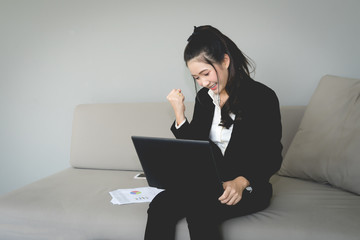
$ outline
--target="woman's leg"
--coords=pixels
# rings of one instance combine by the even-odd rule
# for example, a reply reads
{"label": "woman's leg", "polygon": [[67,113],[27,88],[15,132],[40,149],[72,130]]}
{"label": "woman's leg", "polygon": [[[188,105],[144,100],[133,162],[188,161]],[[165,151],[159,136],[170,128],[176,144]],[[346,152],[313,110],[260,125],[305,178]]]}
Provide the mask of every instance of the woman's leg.
{"label": "woman's leg", "polygon": [[269,191],[259,192],[255,190],[251,193],[244,191],[242,199],[238,204],[231,206],[222,204],[215,198],[207,198],[198,201],[194,199],[180,199],[178,195],[172,194],[168,191],[164,191],[157,195],[151,203],[148,212],[148,220],[145,233],[145,240],[173,240],[175,237],[175,231],[178,221],[184,217],[186,217],[190,234],[192,240],[222,240],[221,224],[226,220],[250,214],[263,210],[269,205],[272,189],[267,190]]}
{"label": "woman's leg", "polygon": [[187,207],[186,218],[191,239],[192,240],[220,240],[222,235],[220,226],[222,221],[217,215],[217,211],[220,207],[221,203],[214,197],[207,196],[201,195],[201,198],[195,199],[190,203],[188,201]]}
{"label": "woman's leg", "polygon": [[176,226],[179,220],[185,217],[181,201],[173,194],[167,191],[163,191],[157,195],[149,205],[148,214],[147,224],[145,232],[145,240],[173,240],[175,237],[175,232]]}
{"label": "woman's leg", "polygon": [[230,206],[222,204],[217,200],[215,201],[207,201],[197,205],[194,204],[189,207],[190,211],[187,215],[187,220],[191,238],[193,240],[200,240],[204,239],[215,240],[219,240],[223,239],[221,228],[222,223],[226,220],[233,218],[251,214],[262,210],[266,208],[269,204],[271,196],[271,190],[269,191],[260,193],[255,191],[251,193],[244,191],[242,199],[239,203],[233,206]]}
{"label": "woman's leg", "polygon": [[221,224],[222,223],[219,218],[212,213],[210,209],[209,211],[205,212],[203,212],[197,211],[192,214],[188,215],[186,219],[187,221],[191,240],[220,240],[222,239]]}

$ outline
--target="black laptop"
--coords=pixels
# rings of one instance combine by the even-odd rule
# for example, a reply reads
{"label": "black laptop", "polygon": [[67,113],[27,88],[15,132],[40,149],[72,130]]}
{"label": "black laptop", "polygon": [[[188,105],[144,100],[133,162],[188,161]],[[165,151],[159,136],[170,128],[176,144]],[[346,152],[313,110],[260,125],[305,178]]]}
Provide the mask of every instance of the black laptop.
{"label": "black laptop", "polygon": [[149,185],[153,187],[170,190],[179,191],[200,196],[204,196],[208,194],[216,194],[220,196],[223,191],[221,179],[220,179],[213,154],[211,145],[208,141],[190,140],[184,140],[164,138],[132,136],[132,140]]}

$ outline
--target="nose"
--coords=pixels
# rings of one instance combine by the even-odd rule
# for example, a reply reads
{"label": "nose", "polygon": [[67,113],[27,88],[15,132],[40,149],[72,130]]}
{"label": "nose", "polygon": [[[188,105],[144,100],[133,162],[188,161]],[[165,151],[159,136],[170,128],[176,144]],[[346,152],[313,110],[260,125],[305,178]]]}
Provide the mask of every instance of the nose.
{"label": "nose", "polygon": [[209,85],[209,81],[205,79],[200,79],[199,84],[201,87],[207,87]]}

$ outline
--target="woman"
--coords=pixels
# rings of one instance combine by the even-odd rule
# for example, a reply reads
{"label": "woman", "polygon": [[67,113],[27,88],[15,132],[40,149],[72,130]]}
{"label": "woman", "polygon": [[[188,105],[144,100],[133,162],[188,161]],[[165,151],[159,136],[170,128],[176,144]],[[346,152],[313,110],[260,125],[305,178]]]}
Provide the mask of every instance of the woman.
{"label": "woman", "polygon": [[268,180],[280,167],[282,159],[281,152],[281,125],[279,103],[274,91],[262,84],[255,81],[250,77],[249,66],[249,61],[232,41],[215,28],[210,26],[195,27],[193,34],[189,38],[184,53],[184,60],[194,79],[202,89],[197,93],[192,121],[188,122],[185,115],[184,97],[180,89],[173,89],[167,97],[173,108],[176,120],[171,128],[176,138],[207,140],[212,143],[224,190],[221,196],[208,196],[204,199],[199,199],[195,196],[184,196],[166,190],[156,196],[150,205],[148,212],[148,220],[144,239],[174,239],[176,223],[181,219],[185,217],[187,221],[191,239],[221,239],[221,223],[230,218],[250,214],[264,209],[269,205],[272,194],[272,187]]}

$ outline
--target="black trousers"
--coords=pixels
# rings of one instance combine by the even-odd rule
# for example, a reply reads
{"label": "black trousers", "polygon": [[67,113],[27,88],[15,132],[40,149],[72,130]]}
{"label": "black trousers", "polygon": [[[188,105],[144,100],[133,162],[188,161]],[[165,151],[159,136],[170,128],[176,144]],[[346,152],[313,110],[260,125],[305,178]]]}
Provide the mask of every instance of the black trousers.
{"label": "black trousers", "polygon": [[222,240],[221,224],[225,221],[232,218],[246,215],[260,211],[266,208],[269,204],[272,193],[272,188],[270,191],[262,192],[253,191],[252,194],[245,190],[241,200],[238,204],[231,206],[222,204],[216,199],[219,197],[210,197],[200,193],[186,196],[168,191],[164,191],[157,195],[149,205],[147,224],[145,232],[145,240],[175,240],[175,235],[176,225],[181,218],[186,218],[188,225],[191,240]]}

